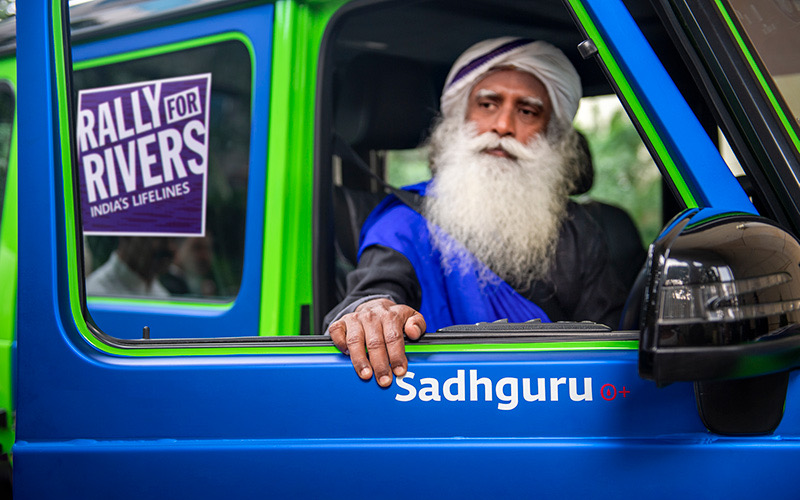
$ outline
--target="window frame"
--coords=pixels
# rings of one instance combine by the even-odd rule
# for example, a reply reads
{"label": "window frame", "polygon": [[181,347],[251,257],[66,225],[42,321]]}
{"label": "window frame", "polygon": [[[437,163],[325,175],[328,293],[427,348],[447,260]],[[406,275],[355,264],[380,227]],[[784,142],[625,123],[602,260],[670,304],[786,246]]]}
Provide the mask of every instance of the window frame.
{"label": "window frame", "polygon": [[[198,354],[202,355],[240,353],[256,354],[266,352],[300,352],[311,353],[303,347],[315,346],[314,352],[336,352],[325,337],[305,338],[302,342],[288,342],[279,337],[232,337],[220,339],[206,339],[198,338],[149,340],[135,339],[97,339],[94,334],[103,335],[97,331],[88,336],[83,334],[95,346],[118,355]],[[635,116],[634,123],[643,128],[647,128],[647,144],[658,151],[657,161],[674,161],[671,156],[677,153],[664,146],[658,133],[651,123],[645,127],[640,124],[643,119],[647,121],[652,109],[638,102],[635,86],[628,82],[629,72],[617,66],[616,58],[621,56],[618,47],[610,48],[601,44],[604,36],[594,28],[593,18],[597,13],[589,13],[579,0],[573,0],[568,6],[576,14],[578,30],[588,29],[596,43],[600,42],[600,56],[615,85],[621,85],[616,90],[623,95],[622,102],[629,107],[629,112]],[[321,56],[318,71],[317,101],[321,103],[316,109],[314,156],[315,160],[314,193],[314,235],[318,236],[320,194],[319,189],[319,159],[328,156],[329,146],[321,131],[326,113],[330,114],[330,89],[321,83],[330,68]],[[502,349],[523,350],[543,350],[616,348],[633,349],[636,343],[632,340],[585,342],[579,339],[566,342],[541,342],[542,338],[525,340],[504,345]],[[464,351],[493,351],[498,348],[493,338],[484,335],[482,344],[458,345],[431,338],[431,345],[422,344],[409,346],[409,352]],[[329,23],[323,23],[325,31],[319,53],[323,54],[335,19],[353,8],[373,5],[368,1],[356,1],[335,12]],[[316,296],[314,319],[317,326],[321,323],[319,314],[320,302]],[[674,182],[686,182],[681,173],[672,172],[669,178]],[[320,290],[319,275],[315,266],[314,273],[314,290]],[[692,204],[693,194],[684,194],[684,200],[688,206]],[[265,332],[263,316],[273,314],[262,309],[261,332]],[[313,261],[320,259],[315,237]],[[690,189],[703,191],[694,178],[693,183]],[[651,144],[655,137],[661,145],[656,147]],[[242,346],[253,347],[244,351],[238,351]],[[269,257],[266,249],[264,255],[265,263]],[[206,349],[215,345],[218,349]],[[720,159],[721,165],[728,171]]]}
{"label": "window frame", "polygon": [[[118,37],[95,40],[74,47],[76,70],[159,55],[229,41],[241,43],[250,56],[250,96],[249,167],[244,234],[243,271],[238,295],[229,301],[204,301],[182,300],[176,297],[165,300],[142,298],[91,297],[86,300],[82,280],[80,284],[81,309],[86,318],[87,329],[83,336],[102,349],[124,345],[124,337],[137,338],[132,330],[122,336],[115,326],[135,319],[142,326],[152,321],[161,325],[160,336],[196,335],[190,324],[194,322],[207,329],[206,337],[220,332],[241,335],[243,331],[257,334],[262,318],[260,309],[261,287],[263,279],[263,257],[260,243],[265,237],[264,211],[267,146],[261,138],[267,134],[265,120],[253,120],[256,115],[269,116],[269,63],[271,59],[271,31],[263,29],[264,14],[253,15],[253,9],[260,9],[273,19],[272,6],[264,5],[215,15],[211,18],[188,19],[176,23]],[[89,312],[90,308],[101,315],[110,313],[116,321],[102,329],[97,327]],[[73,213],[77,238],[76,253],[82,256],[82,239],[76,204]],[[83,277],[82,262],[73,264]],[[77,180],[77,171],[71,174]]]}

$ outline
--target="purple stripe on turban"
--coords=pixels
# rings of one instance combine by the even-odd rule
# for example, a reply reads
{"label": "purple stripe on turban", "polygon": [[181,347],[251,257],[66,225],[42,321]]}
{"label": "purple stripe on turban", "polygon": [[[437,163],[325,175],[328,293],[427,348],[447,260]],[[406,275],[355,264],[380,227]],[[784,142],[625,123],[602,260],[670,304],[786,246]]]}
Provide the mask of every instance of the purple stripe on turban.
{"label": "purple stripe on turban", "polygon": [[489,61],[516,48],[534,42],[530,39],[517,39],[502,45],[491,51],[474,59],[465,65],[460,69],[458,71],[448,85],[448,88],[452,86],[475,69]]}

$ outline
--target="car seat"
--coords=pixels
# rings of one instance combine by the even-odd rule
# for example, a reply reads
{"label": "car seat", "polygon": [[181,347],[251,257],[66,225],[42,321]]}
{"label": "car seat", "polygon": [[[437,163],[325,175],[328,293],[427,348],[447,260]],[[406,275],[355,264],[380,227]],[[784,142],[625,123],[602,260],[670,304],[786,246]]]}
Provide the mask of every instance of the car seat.
{"label": "car seat", "polygon": [[[591,199],[580,201],[589,214],[602,230],[608,248],[612,266],[626,289],[630,291],[645,260],[646,254],[639,232],[629,214],[621,208],[611,204]],[[577,173],[578,177],[571,195],[578,196],[586,193],[592,188],[594,177],[594,169],[592,157],[588,142],[583,134],[579,132],[579,145],[586,150],[585,160]]]}
{"label": "car seat", "polygon": [[[334,172],[333,198],[335,233],[337,299],[344,298],[346,274],[356,265],[360,229],[366,217],[386,194],[385,186],[375,178],[384,178],[383,151],[417,148],[426,137],[438,107],[438,97],[431,75],[431,69],[418,62],[396,57],[372,54],[361,54],[338,70],[336,76],[334,116]],[[365,164],[372,174],[363,170]]]}

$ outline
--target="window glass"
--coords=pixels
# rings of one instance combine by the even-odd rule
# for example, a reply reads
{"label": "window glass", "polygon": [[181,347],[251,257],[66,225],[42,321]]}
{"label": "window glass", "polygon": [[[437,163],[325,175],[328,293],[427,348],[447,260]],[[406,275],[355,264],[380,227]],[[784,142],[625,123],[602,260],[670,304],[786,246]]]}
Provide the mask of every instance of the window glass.
{"label": "window glass", "polygon": [[723,132],[718,129],[718,141],[720,153],[732,174],[738,178],[746,176],[739,160],[736,156]]}
{"label": "window glass", "polygon": [[752,43],[765,67],[796,120],[800,117],[800,61],[797,57],[797,47],[800,42],[800,2],[786,0],[730,0],[731,5],[746,35]]}
{"label": "window glass", "polygon": [[594,181],[591,189],[582,198],[607,203],[624,209],[632,218],[644,243],[648,244],[654,240],[663,226],[662,207],[662,176],[619,100],[615,95],[582,98],[575,120],[575,126],[587,137],[594,167]]}
{"label": "window glass", "polygon": [[[86,152],[80,163],[82,170],[83,222],[88,296],[188,297],[231,301],[237,294],[242,280],[250,137],[251,63],[248,49],[239,41],[227,41],[190,49],[86,68],[74,73],[78,110],[79,150]],[[148,205],[151,219],[143,220],[129,210]],[[148,106],[159,98],[160,115],[149,114]],[[193,173],[201,173],[201,179],[190,186]],[[105,226],[97,226],[105,217],[108,221]],[[101,103],[91,108],[93,98]]]}
{"label": "window glass", "polygon": [[15,100],[13,92],[10,86],[5,82],[0,82],[0,220],[2,220],[2,213],[5,195],[5,190],[11,149],[15,107]]}
{"label": "window glass", "polygon": [[429,151],[428,147],[422,147],[417,149],[388,151],[386,154],[386,174],[387,182],[394,186],[404,186],[429,180],[431,175],[428,157]]}

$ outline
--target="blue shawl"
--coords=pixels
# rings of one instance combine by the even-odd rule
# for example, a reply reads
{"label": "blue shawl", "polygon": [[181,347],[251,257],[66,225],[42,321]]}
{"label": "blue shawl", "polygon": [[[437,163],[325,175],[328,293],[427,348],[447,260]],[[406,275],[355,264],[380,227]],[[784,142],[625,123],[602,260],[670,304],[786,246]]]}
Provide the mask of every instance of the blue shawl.
{"label": "blue shawl", "polygon": [[[472,324],[485,321],[494,321],[505,318],[512,322],[522,322],[537,318],[549,323],[549,319],[542,309],[522,296],[490,270],[486,269],[493,279],[488,283],[478,283],[479,270],[487,268],[484,264],[470,254],[472,272],[463,273],[456,270],[446,273],[441,264],[441,253],[433,248],[427,222],[420,214],[402,202],[395,195],[389,195],[376,207],[366,220],[362,228],[358,257],[368,246],[379,245],[391,248],[405,256],[413,266],[422,291],[422,303],[420,310],[426,321],[428,332],[456,324]],[[426,182],[403,188],[423,196],[430,182]]]}

